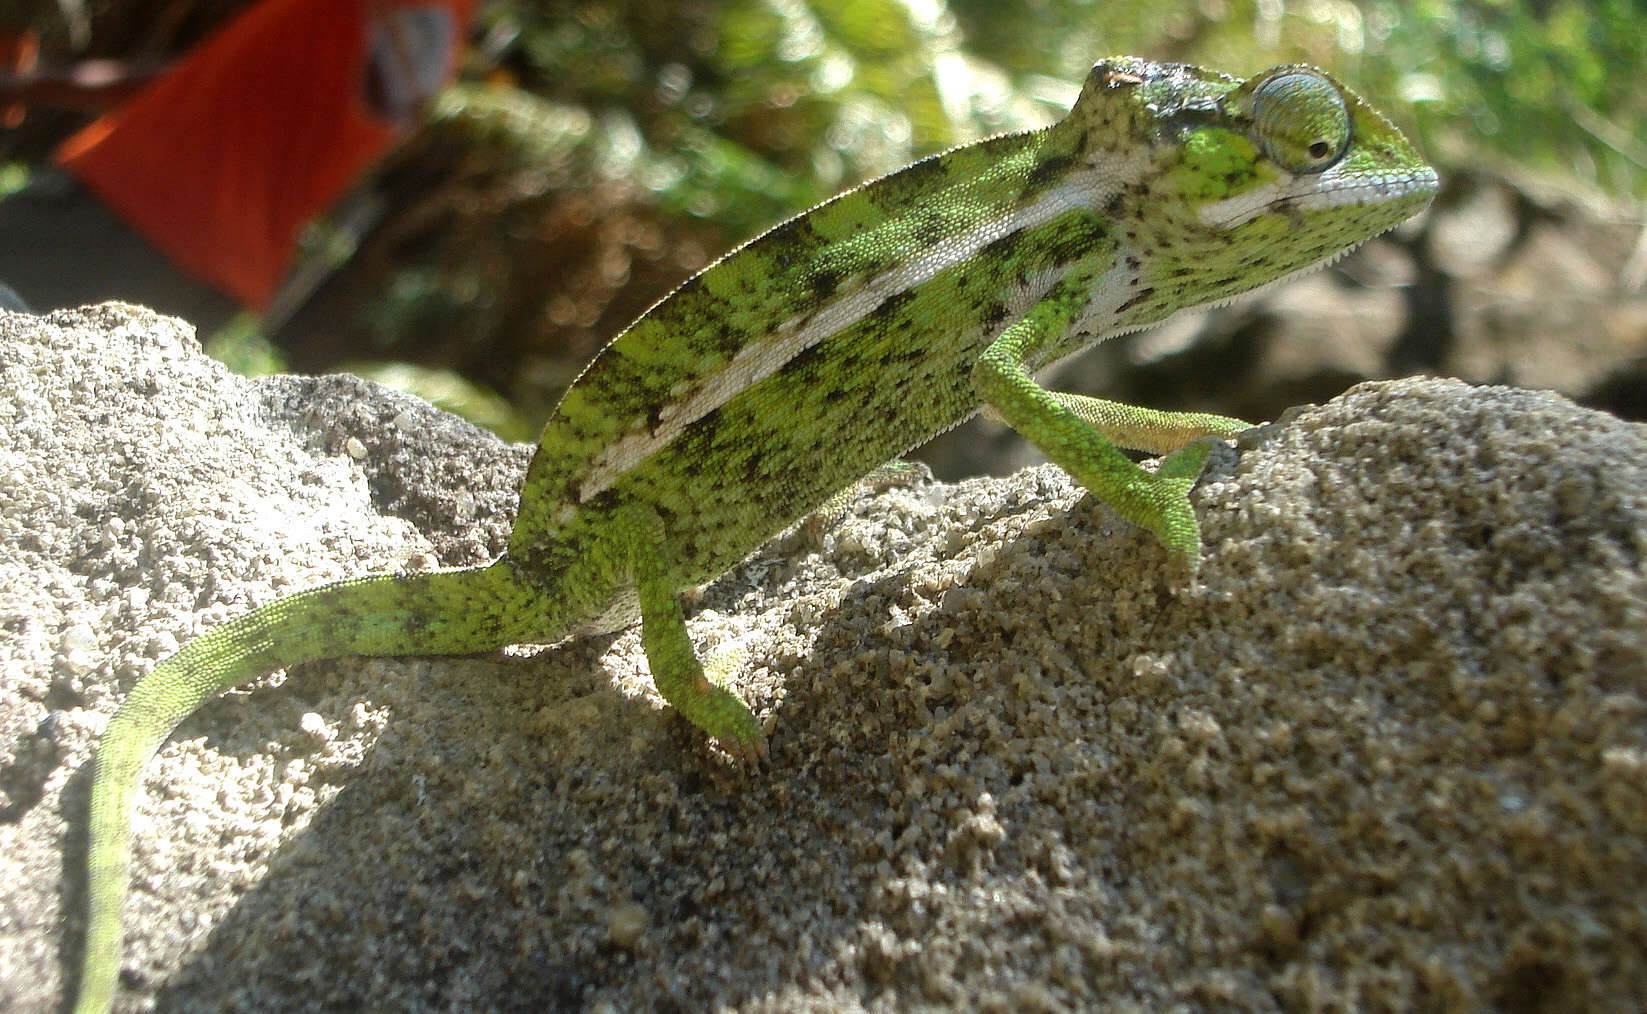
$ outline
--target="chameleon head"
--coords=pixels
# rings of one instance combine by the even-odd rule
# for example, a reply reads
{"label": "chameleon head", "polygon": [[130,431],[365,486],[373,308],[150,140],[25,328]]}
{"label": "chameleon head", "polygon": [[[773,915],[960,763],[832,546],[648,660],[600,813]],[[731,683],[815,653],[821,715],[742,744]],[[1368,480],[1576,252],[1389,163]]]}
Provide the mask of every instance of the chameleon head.
{"label": "chameleon head", "polygon": [[1106,127],[1149,155],[1139,170],[1144,185],[1123,188],[1121,200],[1137,201],[1125,218],[1145,225],[1126,240],[1159,298],[1150,309],[1156,317],[1184,306],[1215,302],[1322,264],[1423,210],[1435,194],[1438,176],[1388,120],[1325,72],[1306,65],[1282,65],[1243,81],[1194,67],[1125,59],[1096,64],[1066,125],[1089,132]]}

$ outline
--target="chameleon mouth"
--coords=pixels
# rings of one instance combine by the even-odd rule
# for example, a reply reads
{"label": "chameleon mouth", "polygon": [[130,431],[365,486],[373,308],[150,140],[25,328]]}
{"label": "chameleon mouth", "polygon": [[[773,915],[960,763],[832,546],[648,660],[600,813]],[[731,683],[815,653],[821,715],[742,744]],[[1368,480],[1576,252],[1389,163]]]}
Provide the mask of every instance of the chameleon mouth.
{"label": "chameleon mouth", "polygon": [[[1325,174],[1318,180],[1321,185],[1293,199],[1291,205],[1302,210],[1310,210],[1348,206],[1390,205],[1393,213],[1398,213],[1404,218],[1425,207],[1438,191],[1439,177],[1434,170],[1427,166],[1405,172],[1370,176]],[[1423,205],[1412,205],[1419,198],[1423,199]]]}
{"label": "chameleon mouth", "polygon": [[1387,211],[1392,225],[1422,210],[1434,196],[1440,179],[1433,169],[1426,166],[1408,171],[1373,175],[1353,174],[1338,168],[1319,175],[1291,176],[1241,195],[1205,205],[1197,213],[1203,224],[1226,230],[1238,228],[1266,213],[1279,211],[1306,212],[1349,207],[1375,207]]}

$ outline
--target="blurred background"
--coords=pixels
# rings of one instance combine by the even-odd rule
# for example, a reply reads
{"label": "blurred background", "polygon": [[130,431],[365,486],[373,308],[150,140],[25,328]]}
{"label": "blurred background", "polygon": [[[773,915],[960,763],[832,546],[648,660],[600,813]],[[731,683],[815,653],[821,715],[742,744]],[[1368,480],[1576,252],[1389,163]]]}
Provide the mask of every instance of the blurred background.
{"label": "blurred background", "polygon": [[[955,144],[1057,119],[1095,58],[1116,53],[1195,63],[1243,76],[1280,62],[1324,66],[1395,119],[1443,174],[1443,192],[1428,215],[1287,289],[1103,345],[1047,380],[1052,386],[1161,407],[1272,419],[1291,404],[1325,401],[1360,380],[1420,373],[1554,390],[1628,418],[1647,419],[1647,86],[1647,12],[1637,0],[1477,0],[1463,3],[1248,0],[714,0],[499,3],[476,11],[454,83],[437,94],[413,129],[304,235],[296,267],[267,314],[244,313],[200,338],[239,372],[349,370],[415,392],[515,440],[531,440],[581,365],[640,312],[734,244],[844,188]],[[14,84],[31,67],[163,68],[252,4],[213,0],[7,0],[0,24]],[[0,196],[21,190],[89,114],[0,90]],[[1013,469],[1033,453],[999,427],[976,421],[922,451],[942,478]]]}

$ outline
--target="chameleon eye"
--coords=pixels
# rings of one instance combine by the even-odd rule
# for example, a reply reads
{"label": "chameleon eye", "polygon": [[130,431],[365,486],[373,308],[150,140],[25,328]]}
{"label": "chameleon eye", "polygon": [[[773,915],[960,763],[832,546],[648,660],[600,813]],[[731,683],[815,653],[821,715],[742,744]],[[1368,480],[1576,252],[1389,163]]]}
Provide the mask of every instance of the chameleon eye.
{"label": "chameleon eye", "polygon": [[1251,96],[1251,114],[1258,141],[1266,155],[1285,170],[1294,174],[1322,172],[1336,162],[1347,148],[1350,140],[1350,121],[1343,97],[1336,85],[1318,73],[1303,69],[1288,69],[1277,73],[1258,84]]}

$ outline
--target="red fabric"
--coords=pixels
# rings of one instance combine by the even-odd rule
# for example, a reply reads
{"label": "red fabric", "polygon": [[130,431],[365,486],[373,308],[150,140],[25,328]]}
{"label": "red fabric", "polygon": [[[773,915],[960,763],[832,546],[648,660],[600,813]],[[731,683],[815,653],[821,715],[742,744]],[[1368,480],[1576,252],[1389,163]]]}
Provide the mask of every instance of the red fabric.
{"label": "red fabric", "polygon": [[[178,66],[128,102],[69,138],[57,151],[57,161],[184,270],[254,308],[266,308],[293,257],[301,227],[325,211],[398,136],[395,126],[370,117],[363,88],[368,55],[368,17],[374,12],[431,4],[385,0],[262,0],[187,55]],[[460,40],[476,0],[441,0],[455,15]],[[448,55],[448,76],[456,53]]]}

